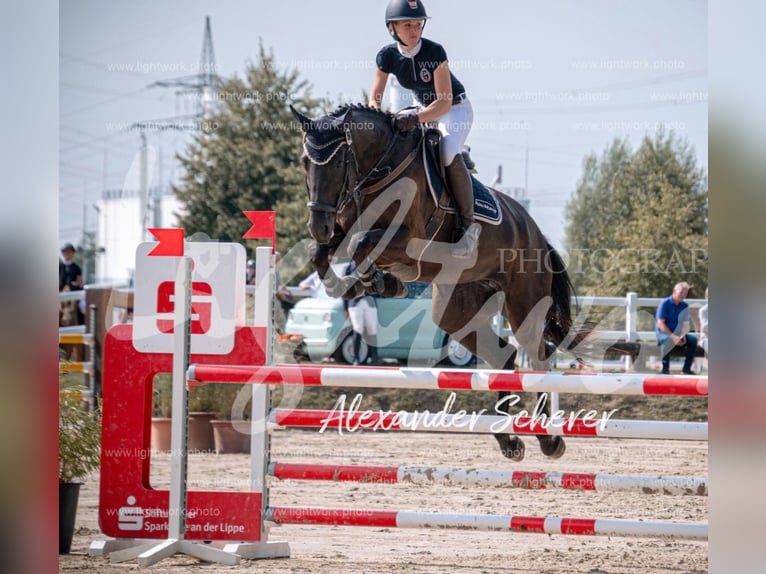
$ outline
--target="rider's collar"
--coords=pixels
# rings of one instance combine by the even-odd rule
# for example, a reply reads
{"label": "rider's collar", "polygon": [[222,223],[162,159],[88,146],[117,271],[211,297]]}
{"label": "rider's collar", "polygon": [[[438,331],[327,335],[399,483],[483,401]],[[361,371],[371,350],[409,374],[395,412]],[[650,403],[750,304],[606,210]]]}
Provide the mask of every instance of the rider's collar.
{"label": "rider's collar", "polygon": [[402,45],[397,42],[397,47],[401,55],[407,58],[414,58],[419,52],[422,46],[422,38],[415,47],[411,50],[406,50]]}

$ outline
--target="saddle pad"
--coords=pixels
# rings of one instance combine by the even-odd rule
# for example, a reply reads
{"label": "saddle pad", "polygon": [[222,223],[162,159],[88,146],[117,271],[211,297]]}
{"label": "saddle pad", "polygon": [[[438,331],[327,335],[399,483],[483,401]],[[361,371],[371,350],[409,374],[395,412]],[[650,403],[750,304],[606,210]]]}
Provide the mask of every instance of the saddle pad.
{"label": "saddle pad", "polygon": [[[502,214],[497,200],[490,189],[471,175],[474,203],[474,217],[480,221],[494,225],[500,224],[502,220]],[[437,167],[428,152],[429,145],[424,145],[423,159],[429,187],[432,197],[439,208],[450,213],[455,213],[456,209],[450,195],[446,193],[445,184],[438,171]]]}

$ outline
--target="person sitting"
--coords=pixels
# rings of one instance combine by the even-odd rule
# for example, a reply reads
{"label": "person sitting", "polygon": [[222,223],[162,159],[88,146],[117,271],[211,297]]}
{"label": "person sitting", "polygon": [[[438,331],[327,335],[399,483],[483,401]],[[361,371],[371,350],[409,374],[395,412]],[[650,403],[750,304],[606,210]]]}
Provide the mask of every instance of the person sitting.
{"label": "person sitting", "polygon": [[452,257],[467,259],[474,257],[482,227],[474,221],[473,192],[472,182],[463,154],[466,140],[473,122],[473,109],[462,84],[450,71],[446,52],[443,46],[421,36],[428,16],[421,0],[390,0],[385,15],[385,25],[396,42],[383,47],[376,56],[376,68],[369,103],[374,109],[380,109],[389,73],[393,74],[402,86],[413,91],[421,109],[415,113],[399,113],[394,120],[399,131],[408,131],[423,123],[438,121],[438,128],[442,135],[442,160],[445,167],[447,182],[459,212],[456,241],[451,246]]}
{"label": "person sitting", "polygon": [[689,291],[689,283],[681,282],[674,286],[672,294],[661,301],[657,308],[655,316],[656,320],[655,330],[658,344],[660,348],[663,374],[670,374],[669,364],[671,351],[676,347],[681,347],[685,353],[685,357],[682,369],[682,374],[693,375],[691,367],[694,360],[697,343],[697,338],[689,334],[691,324],[688,304],[684,301]]}

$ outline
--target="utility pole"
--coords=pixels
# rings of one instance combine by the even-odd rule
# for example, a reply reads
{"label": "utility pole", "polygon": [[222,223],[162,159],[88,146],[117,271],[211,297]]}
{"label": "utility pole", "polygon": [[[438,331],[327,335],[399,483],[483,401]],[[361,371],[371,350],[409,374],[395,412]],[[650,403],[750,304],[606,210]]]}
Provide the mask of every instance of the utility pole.
{"label": "utility pole", "polygon": [[141,241],[147,241],[147,214],[149,201],[148,192],[148,177],[147,154],[147,143],[146,136],[143,130],[140,133],[141,142],[140,157],[139,206],[139,213],[141,229]]}
{"label": "utility pole", "polygon": [[[151,240],[146,228],[153,226],[161,227],[161,205],[163,196],[162,165],[159,169],[160,181],[150,189],[150,182],[154,173],[156,155],[153,148],[149,148],[147,140],[150,132],[161,131],[192,132],[201,130],[201,121],[210,117],[215,111],[217,100],[217,92],[222,84],[222,79],[218,76],[213,47],[210,17],[206,16],[205,21],[202,50],[198,69],[195,74],[188,76],[154,82],[147,87],[176,87],[176,95],[196,95],[193,113],[178,113],[178,106],[174,116],[156,119],[146,119],[134,122],[126,129],[140,131],[139,172],[139,188],[138,192],[140,227],[139,237],[144,241]],[[108,209],[98,218],[103,224],[104,229],[99,231],[109,244],[110,235],[106,227],[115,223],[107,219]],[[108,150],[104,148],[104,175],[107,171]],[[103,245],[98,247],[99,253],[112,249],[114,245]],[[108,200],[106,176],[105,174],[103,199]]]}
{"label": "utility pole", "polygon": [[91,282],[91,276],[89,272],[88,247],[86,244],[87,240],[87,184],[86,180],[83,180],[82,199],[82,236],[80,248],[83,265],[83,280],[85,284]]}
{"label": "utility pole", "polygon": [[[176,95],[197,94],[195,114],[133,123],[131,129],[141,129],[142,146],[141,151],[141,211],[142,241],[150,240],[147,231],[149,219],[154,226],[160,226],[161,213],[162,183],[161,177],[158,185],[151,194],[148,185],[146,130],[196,131],[200,129],[199,122],[208,118],[214,113],[217,101],[216,92],[223,82],[216,72],[217,68],[213,47],[210,17],[206,15],[202,49],[197,74],[154,82],[147,87],[177,87]],[[160,173],[162,173],[162,168],[160,163]]]}
{"label": "utility pole", "polygon": [[202,50],[200,58],[198,73],[193,75],[155,82],[148,87],[174,87],[179,89],[175,93],[179,95],[193,93],[199,96],[197,103],[197,112],[195,116],[201,119],[208,119],[216,109],[216,92],[222,82],[218,75],[213,46],[210,17],[206,15]]}

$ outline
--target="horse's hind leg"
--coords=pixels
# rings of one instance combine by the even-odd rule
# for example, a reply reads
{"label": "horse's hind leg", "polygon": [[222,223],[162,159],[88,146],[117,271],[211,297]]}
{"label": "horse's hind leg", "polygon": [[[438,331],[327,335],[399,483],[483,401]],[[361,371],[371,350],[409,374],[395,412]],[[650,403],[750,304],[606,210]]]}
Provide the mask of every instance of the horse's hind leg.
{"label": "horse's hind leg", "polygon": [[[550,304],[550,299],[545,297],[522,316],[517,315],[519,307],[512,309],[508,305],[506,309],[516,338],[529,355],[532,368],[539,371],[548,371],[555,346],[547,343],[543,340],[543,327],[547,310]],[[549,435],[535,435],[538,440],[542,453],[550,458],[559,458],[564,454],[566,447],[564,439],[558,435]],[[535,408],[534,416],[545,414],[545,420],[550,422],[551,412],[550,402],[547,393],[539,392],[537,405],[543,404],[541,409]]]}
{"label": "horse's hind leg", "polygon": [[[491,327],[491,319],[502,307],[502,295],[487,287],[479,284],[467,284],[454,286],[435,286],[432,301],[432,314],[434,322],[472,353],[488,363],[494,369],[513,369],[517,351],[515,347],[497,335]],[[494,436],[504,456],[515,461],[521,461],[525,454],[525,445],[520,437],[504,433],[496,433]],[[509,408],[518,401],[518,396],[506,391],[500,391],[494,412],[510,414]]]}

